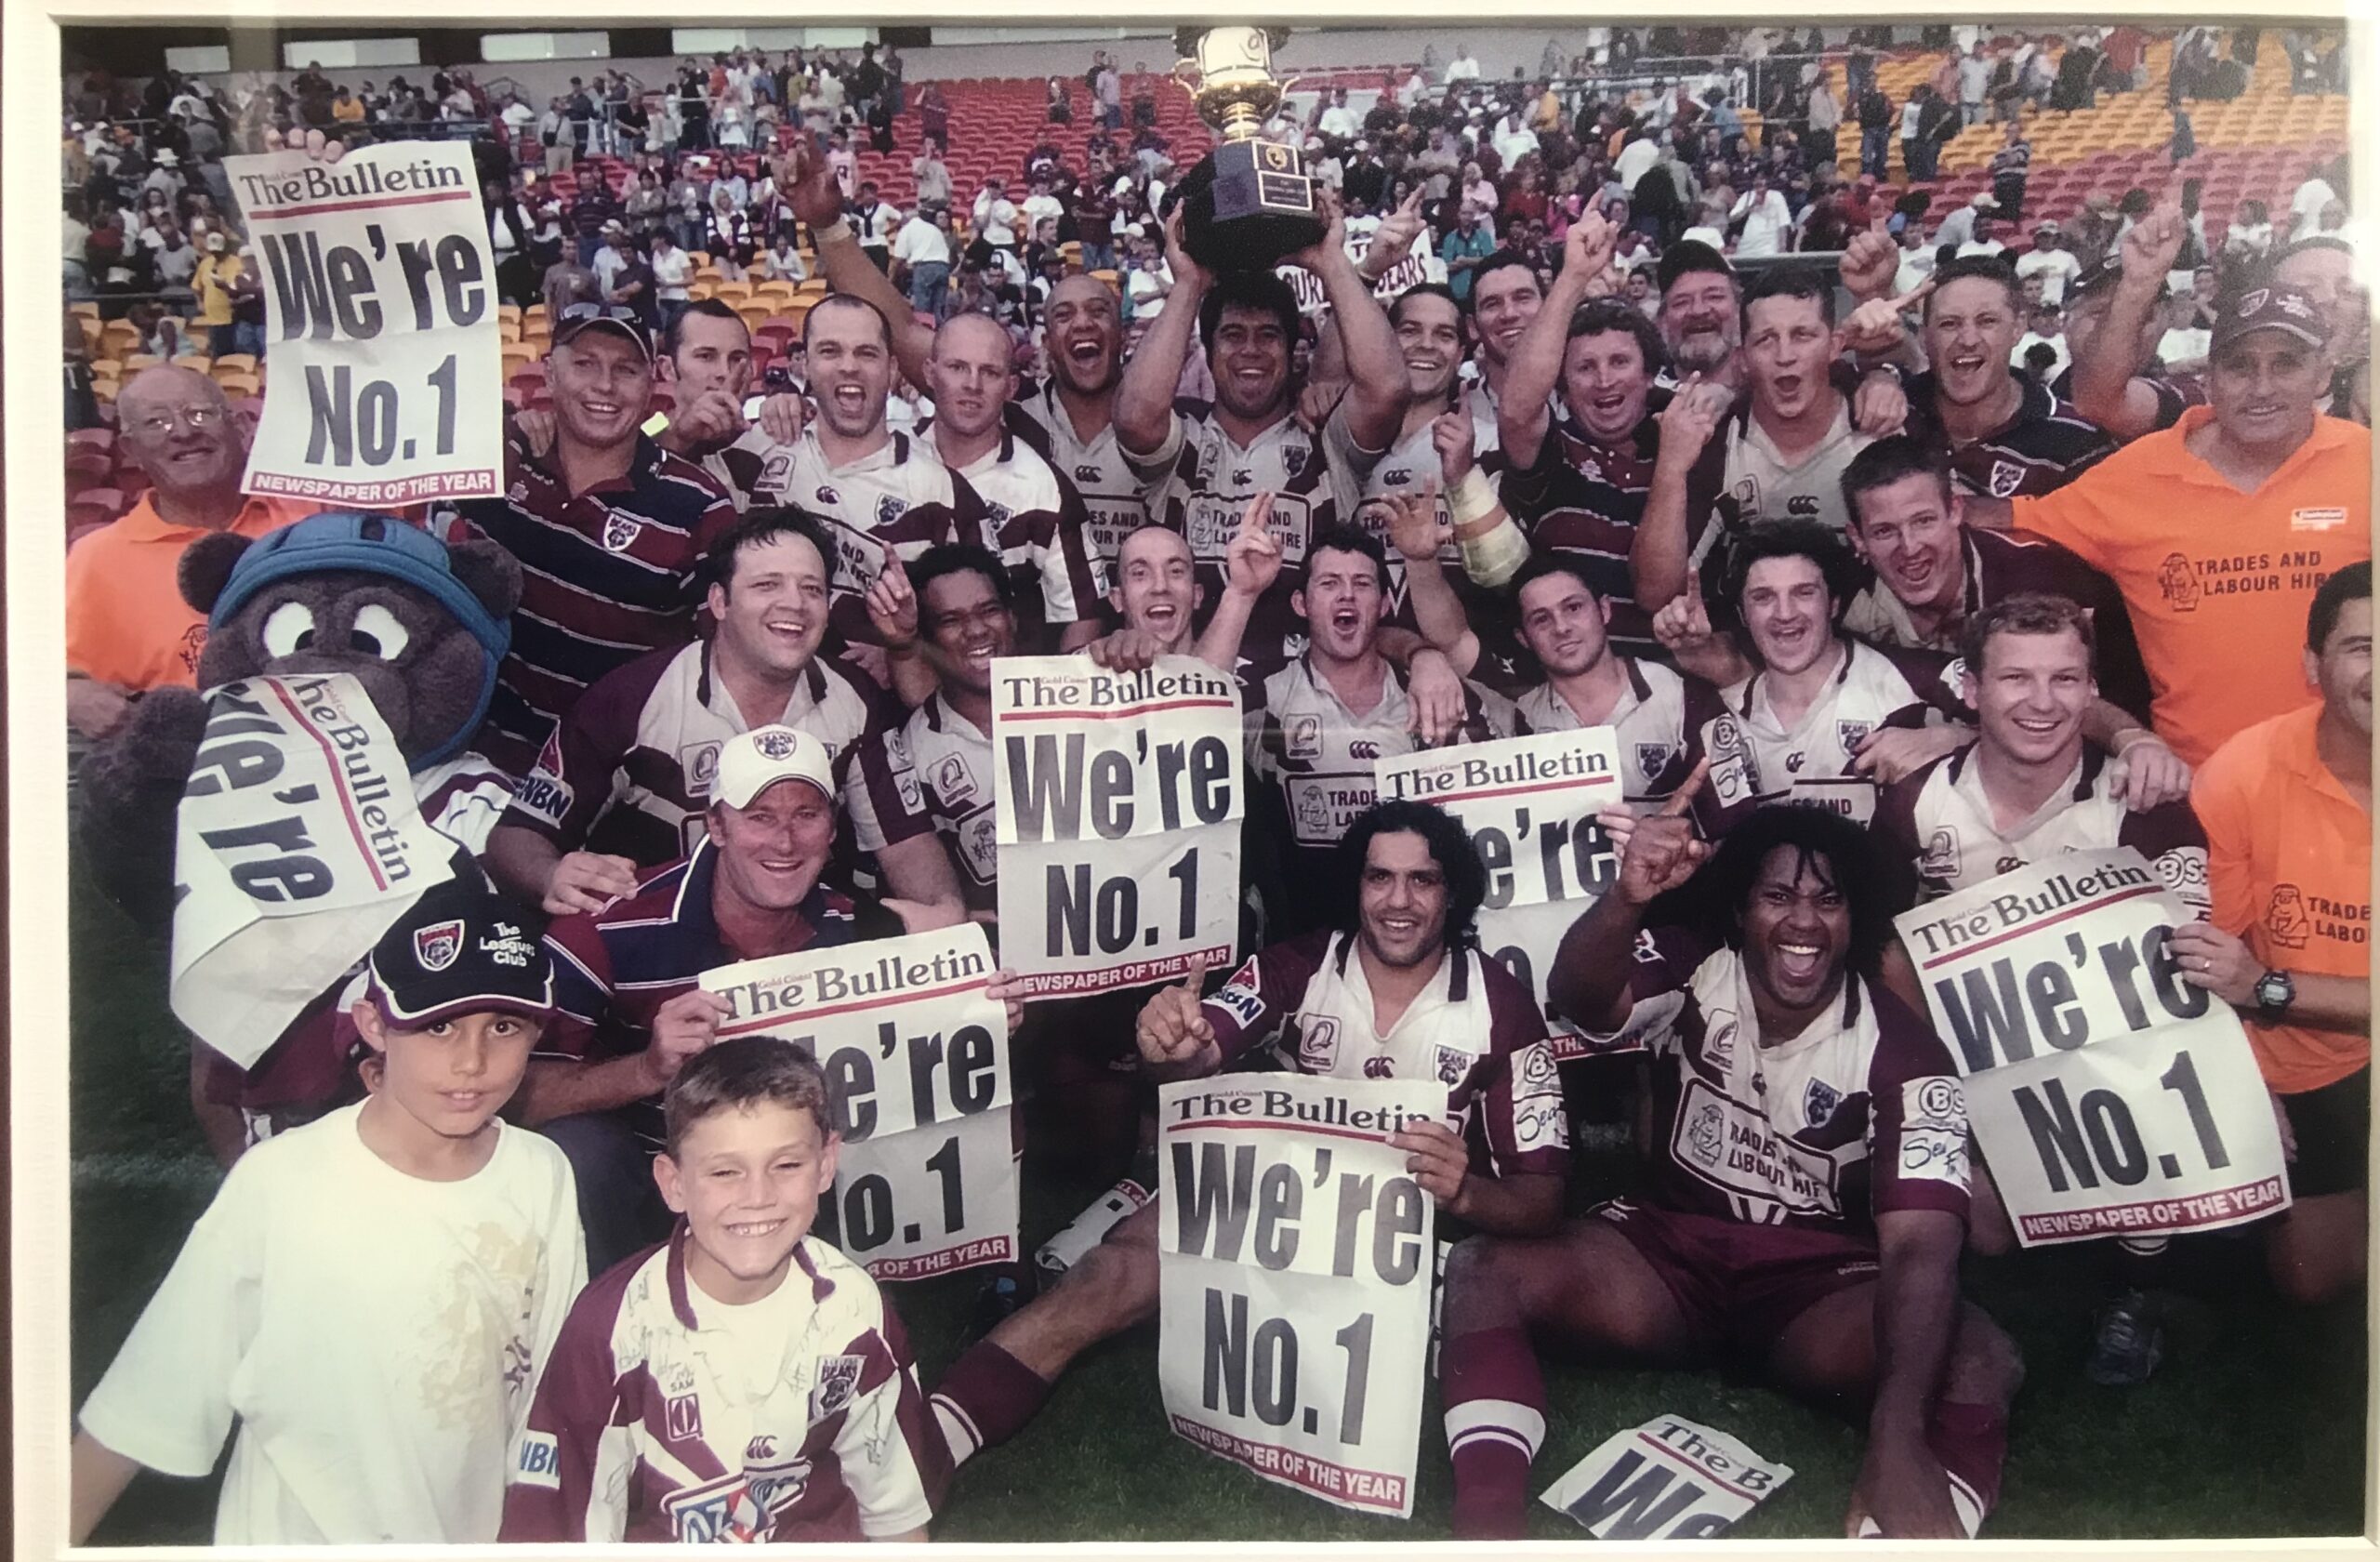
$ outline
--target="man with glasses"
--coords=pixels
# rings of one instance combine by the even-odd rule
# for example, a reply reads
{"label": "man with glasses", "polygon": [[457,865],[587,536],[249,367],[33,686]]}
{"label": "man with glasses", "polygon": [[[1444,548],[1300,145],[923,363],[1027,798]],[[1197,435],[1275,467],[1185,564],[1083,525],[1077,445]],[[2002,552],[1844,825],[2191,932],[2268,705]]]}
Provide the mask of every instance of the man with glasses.
{"label": "man with glasses", "polygon": [[310,502],[245,496],[240,490],[247,446],[220,389],[201,373],[168,364],[143,369],[125,385],[116,402],[121,449],[152,484],[124,517],[73,544],[66,561],[67,715],[74,734],[88,740],[105,735],[126,717],[131,701],[149,689],[168,685],[192,686],[206,631],[206,618],[181,599],[176,578],[182,553],[193,540],[218,530],[258,538],[312,511]]}
{"label": "man with glasses", "polygon": [[576,301],[557,311],[547,362],[554,426],[552,448],[538,456],[517,429],[508,429],[505,496],[459,506],[469,526],[509,549],[524,565],[523,597],[485,726],[476,747],[514,777],[526,775],[559,720],[591,682],[645,652],[691,641],[701,598],[695,569],[705,550],[735,519],[734,508],[721,486],[693,461],[665,450],[641,430],[651,409],[654,345],[634,310],[616,305]]}

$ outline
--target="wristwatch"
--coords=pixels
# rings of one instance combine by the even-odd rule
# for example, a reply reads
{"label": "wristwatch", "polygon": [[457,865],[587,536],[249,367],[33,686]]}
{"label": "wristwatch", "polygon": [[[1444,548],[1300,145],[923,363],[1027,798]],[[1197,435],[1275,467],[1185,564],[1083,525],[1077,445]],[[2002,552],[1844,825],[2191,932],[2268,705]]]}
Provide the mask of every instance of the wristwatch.
{"label": "wristwatch", "polygon": [[2278,1023],[2295,998],[2294,981],[2287,971],[2268,970],[2258,980],[2253,989],[2257,1004],[2257,1017],[2266,1024]]}

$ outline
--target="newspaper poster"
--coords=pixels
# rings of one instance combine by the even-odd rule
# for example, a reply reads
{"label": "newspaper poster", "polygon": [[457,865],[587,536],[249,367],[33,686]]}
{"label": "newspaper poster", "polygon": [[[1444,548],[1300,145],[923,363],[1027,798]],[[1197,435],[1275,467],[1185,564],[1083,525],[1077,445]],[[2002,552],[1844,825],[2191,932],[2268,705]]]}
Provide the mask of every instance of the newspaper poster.
{"label": "newspaper poster", "polygon": [[1540,1500],[1574,1519],[1598,1540],[1634,1541],[1709,1538],[1726,1530],[1792,1477],[1790,1466],[1767,1461],[1733,1436],[1682,1417],[1663,1415],[1614,1435],[1557,1480]]}
{"label": "newspaper poster", "polygon": [[[1480,946],[1527,983],[1543,1008],[1548,973],[1565,933],[1619,877],[1619,854],[1594,815],[1623,804],[1616,730],[1604,726],[1474,743],[1375,761],[1379,796],[1433,802],[1451,813],[1471,835],[1489,880],[1477,922]],[[1572,1025],[1549,1013],[1548,1022],[1556,1060],[1637,1048],[1634,1026],[1606,1041],[1591,1041]]]}
{"label": "newspaper poster", "polygon": [[1235,681],[1193,657],[1166,656],[1143,672],[1109,672],[1083,657],[1007,657],[994,664],[993,718],[998,910],[1003,964],[1023,978],[1027,998],[1070,997],[1176,979],[1201,960],[1209,970],[1230,964],[1236,949],[1239,899],[1239,832],[1245,803],[1240,699]]}
{"label": "newspaper poster", "polygon": [[1434,1202],[1404,1169],[1407,1157],[1386,1139],[1407,1121],[1443,1119],[1445,1092],[1435,1081],[1347,1081],[1289,1073],[1179,1082],[1160,1089],[1160,1387],[1169,1422],[1179,1436],[1269,1480],[1356,1511],[1410,1516],[1431,1319]]}
{"label": "newspaper poster", "polygon": [[762,1033],[789,1039],[818,1060],[826,1077],[841,1142],[834,1186],[820,1211],[821,1233],[881,1281],[916,1278],[1012,1261],[1018,1254],[1018,1183],[1011,1136],[1012,1067],[1005,1013],[985,992],[995,968],[983,927],[972,921],[944,930],[808,950],[704,972],[699,985],[727,999],[733,1013],[718,1026],[720,1039]]}
{"label": "newspaper poster", "polygon": [[2135,848],[2074,853],[2019,868],[1901,915],[1897,926],[1923,983],[1934,1022],[1964,1076],[1970,1122],[2023,1245],[2220,1227],[2261,1217],[2288,1204],[2282,1152],[2268,1095],[2241,1023],[2227,1004],[2183,980],[2168,943],[2172,929],[2191,920],[2183,901]]}
{"label": "newspaper poster", "polygon": [[178,811],[169,990],[171,1010],[197,1037],[244,1068],[258,1061],[303,1009],[340,980],[425,890],[452,877],[453,842],[420,817],[406,759],[357,679],[338,673],[325,677],[256,678],[219,686],[208,697],[208,718]]}
{"label": "newspaper poster", "polygon": [[494,262],[473,159],[467,142],[397,141],[360,149],[331,164],[297,151],[229,157],[225,166],[263,282],[270,364],[265,407],[254,436],[243,492],[386,509],[427,500],[491,496],[503,491],[500,338]]}

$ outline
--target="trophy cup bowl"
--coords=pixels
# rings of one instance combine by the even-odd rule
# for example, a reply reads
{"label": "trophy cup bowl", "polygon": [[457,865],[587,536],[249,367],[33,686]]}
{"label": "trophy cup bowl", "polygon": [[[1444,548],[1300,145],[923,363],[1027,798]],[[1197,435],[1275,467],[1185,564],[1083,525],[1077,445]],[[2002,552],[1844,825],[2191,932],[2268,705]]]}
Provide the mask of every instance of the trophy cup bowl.
{"label": "trophy cup bowl", "polygon": [[1167,199],[1183,209],[1183,245],[1193,259],[1210,271],[1270,271],[1285,258],[1318,242],[1327,229],[1299,148],[1264,140],[1261,131],[1281,103],[1285,86],[1271,71],[1271,50],[1287,38],[1286,29],[1221,27],[1177,31],[1177,49],[1184,55],[1174,72],[1191,89],[1197,112],[1219,138],[1219,144],[1183,179]]}

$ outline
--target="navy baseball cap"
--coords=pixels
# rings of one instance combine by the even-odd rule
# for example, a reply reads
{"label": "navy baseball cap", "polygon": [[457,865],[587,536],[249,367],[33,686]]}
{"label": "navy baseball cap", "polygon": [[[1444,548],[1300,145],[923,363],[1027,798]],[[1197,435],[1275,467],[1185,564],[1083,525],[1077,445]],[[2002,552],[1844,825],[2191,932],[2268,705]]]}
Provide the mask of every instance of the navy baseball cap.
{"label": "navy baseball cap", "polygon": [[1683,240],[1666,247],[1662,252],[1656,271],[1657,287],[1664,295],[1681,276],[1699,271],[1717,272],[1734,279],[1737,271],[1720,251],[1699,240]]}
{"label": "navy baseball cap", "polygon": [[563,307],[552,324],[550,339],[554,346],[567,345],[589,330],[609,330],[628,339],[649,363],[656,355],[654,341],[641,316],[628,306],[591,302],[574,302]]}
{"label": "navy baseball cap", "polygon": [[2293,336],[2310,348],[2322,349],[2330,338],[2326,321],[2309,295],[2294,287],[2273,285],[2254,288],[2224,302],[2212,331],[2211,350],[2218,351],[2241,337],[2261,330],[2278,330]]}
{"label": "navy baseball cap", "polygon": [[532,915],[516,904],[465,878],[432,886],[384,933],[368,957],[368,999],[389,1026],[410,1031],[471,1013],[500,1012],[544,1020],[555,1007],[551,960],[541,941],[528,933]]}

